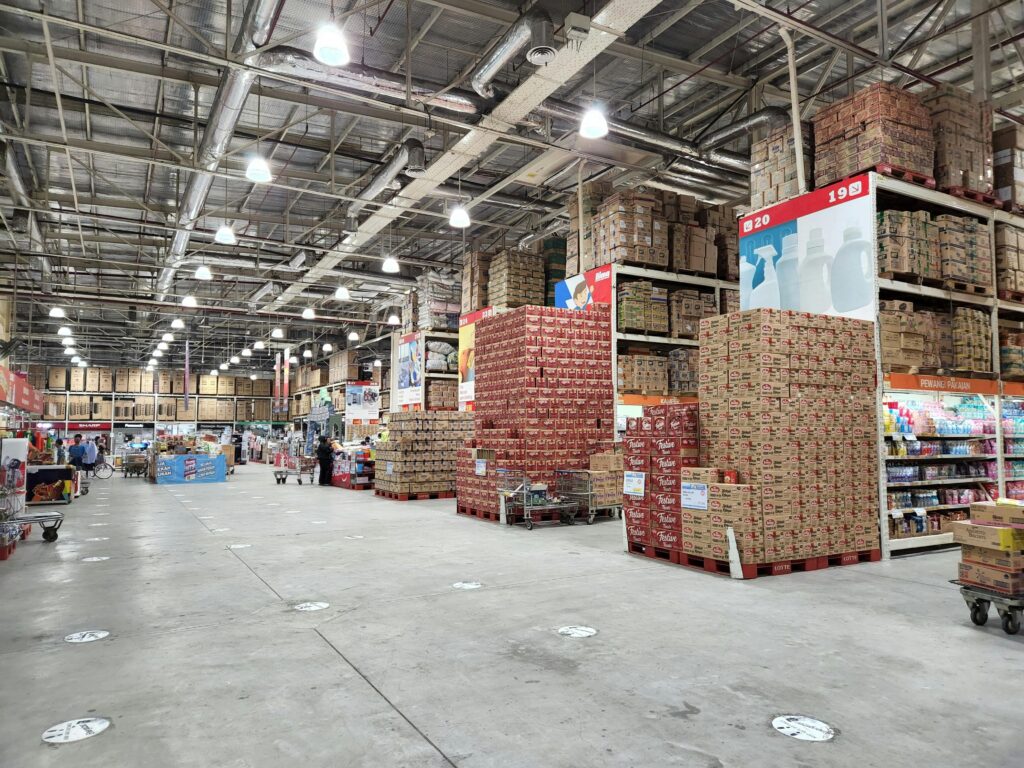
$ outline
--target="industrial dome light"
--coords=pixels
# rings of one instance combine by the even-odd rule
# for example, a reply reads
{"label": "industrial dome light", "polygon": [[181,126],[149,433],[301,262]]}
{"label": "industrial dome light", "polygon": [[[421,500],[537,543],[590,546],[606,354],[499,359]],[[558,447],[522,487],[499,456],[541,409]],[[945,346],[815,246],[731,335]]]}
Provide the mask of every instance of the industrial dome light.
{"label": "industrial dome light", "polygon": [[167,332],[162,335],[161,340],[164,342],[172,342],[176,339],[172,333]]}
{"label": "industrial dome light", "polygon": [[391,313],[387,319],[387,324],[394,326],[400,325],[401,321],[399,317],[396,313]]}
{"label": "industrial dome light", "polygon": [[250,160],[245,173],[246,178],[253,183],[267,183],[271,182],[273,178],[267,161],[263,158],[257,155]]}
{"label": "industrial dome light", "polygon": [[254,342],[253,347],[254,350],[265,350],[265,342],[262,340],[258,340]]}
{"label": "industrial dome light", "polygon": [[185,328],[185,324],[183,320],[179,318],[172,319],[171,325],[172,329],[180,330]]}
{"label": "industrial dome light", "polygon": [[234,365],[236,365],[240,363],[240,358],[237,356],[232,356],[229,358],[229,362]]}
{"label": "industrial dome light", "polygon": [[252,353],[252,351],[248,348],[246,348],[241,351],[241,356],[244,357],[251,357]]}
{"label": "industrial dome light", "polygon": [[398,261],[394,257],[390,256],[383,261],[381,269],[383,272],[392,274],[400,272],[400,266]]}
{"label": "industrial dome light", "polygon": [[280,339],[284,337],[284,331],[280,328],[274,328],[271,332],[271,337],[275,339]]}
{"label": "industrial dome light", "polygon": [[449,225],[454,228],[464,229],[471,225],[471,220],[468,211],[461,205],[456,205],[451,211],[449,219]]}
{"label": "industrial dome light", "polygon": [[219,371],[216,369],[211,369],[209,373],[210,376],[214,376],[215,377],[219,375]]}
{"label": "industrial dome light", "polygon": [[158,350],[165,351],[169,350],[169,346],[166,342],[162,341],[158,343],[157,348]]}
{"label": "industrial dome light", "polygon": [[213,276],[212,272],[207,265],[199,265],[196,269],[194,275],[195,279],[202,281],[207,281],[212,280]]}
{"label": "industrial dome light", "polygon": [[332,67],[346,66],[350,61],[350,57],[346,39],[341,29],[332,23],[320,27],[314,46],[313,53],[314,57],[322,63]]}
{"label": "industrial dome light", "polygon": [[[232,227],[225,223],[219,226],[215,233],[215,241],[220,244],[227,245],[235,245],[237,242],[237,238]],[[199,278],[197,269],[197,279],[210,279],[208,278]],[[208,273],[208,268],[206,268]]]}
{"label": "industrial dome light", "polygon": [[58,328],[57,335],[60,337],[71,336],[72,334],[70,327],[66,326],[62,326]]}
{"label": "industrial dome light", "polygon": [[220,370],[228,370],[230,364],[226,363],[222,363],[218,366]]}
{"label": "industrial dome light", "polygon": [[358,332],[354,331],[350,331],[347,337],[349,341],[358,341],[360,337]]}
{"label": "industrial dome light", "polygon": [[334,295],[334,299],[341,301],[350,301],[351,299],[350,291],[346,286],[342,285],[337,288]]}
{"label": "industrial dome light", "polygon": [[163,351],[159,349],[155,349],[151,354],[153,358],[160,358],[164,356],[164,352]]}
{"label": "industrial dome light", "polygon": [[75,342],[74,337],[68,336],[61,339],[61,344],[64,346],[74,346]]}
{"label": "industrial dome light", "polygon": [[330,342],[322,344],[322,348],[323,352],[328,353],[332,352],[333,350],[333,346]]}
{"label": "industrial dome light", "polygon": [[60,307],[52,307],[48,313],[50,318],[64,318],[65,314],[64,310]]}
{"label": "industrial dome light", "polygon": [[584,138],[589,139],[595,139],[602,138],[608,134],[608,126],[606,118],[602,110],[595,105],[588,108],[581,119],[579,130],[579,135]]}
{"label": "industrial dome light", "polygon": [[182,301],[182,305],[186,307],[192,308],[197,307],[197,301],[195,297],[191,295],[186,295]]}
{"label": "industrial dome light", "polygon": [[303,351],[303,358],[308,359],[312,358],[313,356],[313,352],[309,349],[307,349]]}
{"label": "industrial dome light", "polygon": [[303,319],[310,320],[315,319],[315,313],[314,308],[308,307],[303,310],[301,315]]}

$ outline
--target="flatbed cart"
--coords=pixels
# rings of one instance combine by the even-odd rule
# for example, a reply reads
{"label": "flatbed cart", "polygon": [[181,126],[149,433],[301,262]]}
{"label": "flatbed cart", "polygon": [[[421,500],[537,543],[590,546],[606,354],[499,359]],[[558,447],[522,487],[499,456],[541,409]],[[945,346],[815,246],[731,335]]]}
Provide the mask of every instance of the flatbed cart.
{"label": "flatbed cart", "polygon": [[319,461],[314,457],[304,457],[284,456],[282,467],[274,469],[274,476],[277,484],[285,484],[289,476],[296,477],[298,484],[302,485],[302,477],[307,474],[309,478],[309,484],[313,485],[314,475]]}
{"label": "flatbed cart", "polygon": [[122,463],[123,476],[126,478],[131,477],[146,477],[148,470],[148,456],[144,453],[125,453]]}
{"label": "flatbed cart", "polygon": [[613,518],[622,516],[622,504],[604,504],[595,502],[590,473],[588,470],[555,470],[556,496],[577,502],[582,513],[587,515],[586,522],[590,526],[599,514],[605,514]]}
{"label": "flatbed cart", "polygon": [[994,605],[1000,617],[1002,628],[1006,634],[1015,635],[1020,631],[1024,609],[1024,595],[1008,596],[985,588],[963,583],[957,580],[950,581],[960,587],[960,593],[969,607],[971,620],[976,625],[981,626],[985,625],[988,619],[990,605]]}
{"label": "flatbed cart", "polygon": [[[39,510],[26,508],[25,495],[13,492],[4,487],[0,487],[0,522],[8,523],[16,525],[39,525],[42,530],[42,536],[45,542],[55,542],[59,536],[57,532],[64,520],[64,512],[56,509]],[[63,500],[55,503],[65,504]]]}
{"label": "flatbed cart", "polygon": [[545,521],[556,522],[568,525],[573,525],[579,512],[579,503],[575,500],[553,500],[547,497],[548,488],[546,483],[533,483],[524,473],[498,469],[498,489],[500,516],[500,522],[511,525],[521,521],[528,530],[532,530],[536,522]]}

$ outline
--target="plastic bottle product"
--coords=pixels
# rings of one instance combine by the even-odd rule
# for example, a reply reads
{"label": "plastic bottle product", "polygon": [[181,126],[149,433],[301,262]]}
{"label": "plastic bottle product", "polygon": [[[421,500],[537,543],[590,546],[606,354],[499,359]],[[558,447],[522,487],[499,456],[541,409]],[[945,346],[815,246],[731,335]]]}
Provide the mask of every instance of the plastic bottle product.
{"label": "plastic bottle product", "polygon": [[745,258],[741,258],[739,266],[740,278],[740,307],[741,311],[750,309],[751,296],[753,289],[753,281],[756,270],[756,266]]}
{"label": "plastic bottle product", "polygon": [[752,290],[750,308],[773,308],[778,309],[780,305],[779,288],[775,266],[776,249],[771,244],[755,249],[755,253],[760,259],[763,278]]}
{"label": "plastic bottle product", "polygon": [[805,254],[799,265],[799,293],[802,311],[821,314],[828,313],[832,307],[831,290],[831,274],[832,270],[831,259],[825,251],[823,234],[821,228],[811,228]]}
{"label": "plastic bottle product", "polygon": [[852,226],[845,229],[843,235],[844,242],[836,254],[831,273],[831,288],[832,304],[838,312],[848,312],[867,305],[872,301],[874,290],[873,261],[871,245],[863,239],[859,227]]}
{"label": "plastic bottle product", "polygon": [[799,254],[798,233],[793,233],[782,238],[782,254],[775,267],[780,298],[780,308],[786,310],[801,310],[800,297]]}

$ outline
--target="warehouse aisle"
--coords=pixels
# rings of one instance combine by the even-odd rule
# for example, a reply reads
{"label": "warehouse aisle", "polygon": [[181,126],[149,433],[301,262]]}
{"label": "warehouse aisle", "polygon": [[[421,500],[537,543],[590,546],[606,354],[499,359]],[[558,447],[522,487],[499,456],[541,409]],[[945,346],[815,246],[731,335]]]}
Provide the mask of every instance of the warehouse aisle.
{"label": "warehouse aisle", "polygon": [[[906,763],[1003,766],[1019,759],[1019,682],[1024,672],[1023,639],[973,627],[954,587],[955,553],[739,583],[625,556],[617,523],[525,532],[456,517],[452,500],[402,504],[339,489],[275,485],[268,467],[241,467],[227,485],[165,488],[115,477],[73,506],[58,543],[45,546],[37,535],[0,566],[1,764],[21,767],[226,766],[549,768],[588,766],[789,766],[885,768]],[[96,737],[63,746],[45,746],[39,737],[48,726],[83,715],[107,717],[113,727]],[[818,717],[839,731],[830,743],[811,743],[782,736],[769,727],[773,717],[791,712]],[[80,630],[108,630],[107,639],[72,646],[63,636]],[[592,626],[598,634],[583,638],[561,636],[559,627]],[[302,602],[329,602],[320,612],[295,611]],[[480,582],[478,589],[453,589],[456,582]]]}

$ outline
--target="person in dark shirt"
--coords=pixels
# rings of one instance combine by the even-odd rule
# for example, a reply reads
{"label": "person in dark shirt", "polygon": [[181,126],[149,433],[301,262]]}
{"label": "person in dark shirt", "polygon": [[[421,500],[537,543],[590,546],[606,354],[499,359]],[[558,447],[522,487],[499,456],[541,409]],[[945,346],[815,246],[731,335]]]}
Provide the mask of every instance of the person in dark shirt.
{"label": "person in dark shirt", "polygon": [[316,455],[319,461],[320,471],[319,485],[324,486],[330,486],[333,472],[333,450],[326,436],[321,436],[319,444],[316,450]]}

